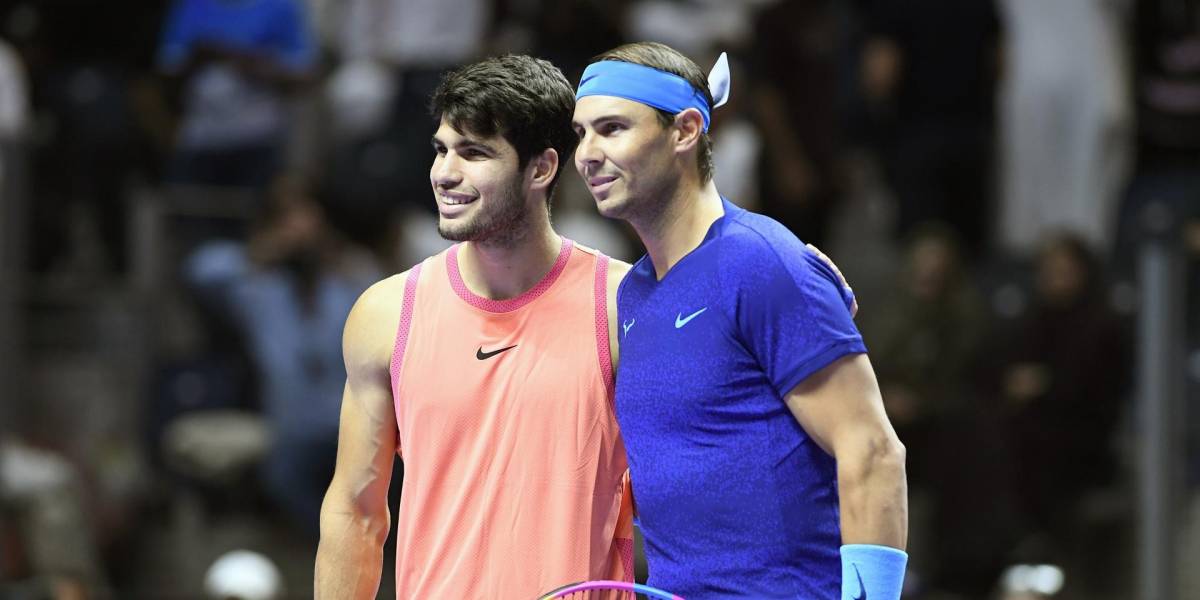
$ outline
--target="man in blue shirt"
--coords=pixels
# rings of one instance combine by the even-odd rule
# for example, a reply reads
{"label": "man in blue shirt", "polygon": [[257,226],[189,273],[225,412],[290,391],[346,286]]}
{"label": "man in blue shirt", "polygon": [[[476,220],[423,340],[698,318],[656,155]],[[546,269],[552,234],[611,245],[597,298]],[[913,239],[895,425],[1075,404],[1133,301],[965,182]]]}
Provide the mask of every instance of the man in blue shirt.
{"label": "man in blue shirt", "polygon": [[[580,81],[573,124],[581,139],[574,160],[603,215],[630,221],[649,251],[623,280],[617,298],[622,354],[617,377],[616,409],[628,452],[640,525],[644,534],[652,584],[691,599],[721,597],[892,600],[899,598],[906,560],[907,515],[904,450],[886,416],[865,347],[846,307],[852,300],[834,271],[777,221],[743,210],[721,197],[712,181],[711,144],[706,133],[715,101],[703,74],[693,62],[662,44],[637,43],[598,56]],[[723,101],[728,89],[728,72],[721,61],[710,79]]]}

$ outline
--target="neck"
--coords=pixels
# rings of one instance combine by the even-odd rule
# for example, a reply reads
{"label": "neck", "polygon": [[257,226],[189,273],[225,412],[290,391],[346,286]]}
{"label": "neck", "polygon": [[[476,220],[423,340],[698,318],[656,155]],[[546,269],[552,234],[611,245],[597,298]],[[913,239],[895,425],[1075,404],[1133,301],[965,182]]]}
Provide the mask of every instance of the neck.
{"label": "neck", "polygon": [[550,226],[548,219],[543,219],[543,224],[524,235],[511,244],[490,244],[486,242],[468,242],[463,244],[458,253],[459,270],[462,278],[469,290],[479,296],[494,300],[503,300],[517,297],[541,281],[552,268],[560,253],[562,241]]}
{"label": "neck", "polygon": [[724,214],[724,208],[714,181],[701,185],[696,182],[685,181],[676,189],[656,217],[646,222],[632,223],[645,246],[655,268],[657,278],[661,280],[683,257],[700,245],[712,224]]}

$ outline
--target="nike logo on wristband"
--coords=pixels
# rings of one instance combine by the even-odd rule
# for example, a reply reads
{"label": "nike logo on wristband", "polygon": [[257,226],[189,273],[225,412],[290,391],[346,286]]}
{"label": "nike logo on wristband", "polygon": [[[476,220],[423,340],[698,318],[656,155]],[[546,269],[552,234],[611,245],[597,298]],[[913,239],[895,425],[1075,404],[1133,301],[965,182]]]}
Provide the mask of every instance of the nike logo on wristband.
{"label": "nike logo on wristband", "polygon": [[858,582],[860,591],[858,595],[852,600],[867,600],[867,592],[863,583],[862,577],[856,564],[855,563],[854,567]]}

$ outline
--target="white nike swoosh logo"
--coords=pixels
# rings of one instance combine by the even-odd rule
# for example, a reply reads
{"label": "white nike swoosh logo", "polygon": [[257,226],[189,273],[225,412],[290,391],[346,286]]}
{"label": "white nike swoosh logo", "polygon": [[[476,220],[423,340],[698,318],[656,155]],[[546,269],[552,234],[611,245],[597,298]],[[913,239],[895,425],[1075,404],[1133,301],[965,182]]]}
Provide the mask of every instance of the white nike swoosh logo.
{"label": "white nike swoosh logo", "polygon": [[707,306],[691,314],[687,318],[682,318],[682,313],[678,314],[675,322],[675,326],[677,329],[681,328],[693,319],[699,315],[707,310]]}
{"label": "white nike swoosh logo", "polygon": [[631,319],[623,324],[624,333],[627,337],[628,332],[635,323],[636,321],[635,319]]}

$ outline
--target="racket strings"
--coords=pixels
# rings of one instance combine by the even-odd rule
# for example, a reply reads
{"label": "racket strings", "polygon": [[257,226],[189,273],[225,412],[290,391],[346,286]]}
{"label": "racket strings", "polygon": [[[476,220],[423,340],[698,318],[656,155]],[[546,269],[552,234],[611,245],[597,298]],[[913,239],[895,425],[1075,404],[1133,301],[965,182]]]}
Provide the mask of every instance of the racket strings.
{"label": "racket strings", "polygon": [[569,592],[564,595],[554,596],[555,599],[572,600],[642,600],[648,597],[631,591],[623,590],[582,590],[584,591]]}

